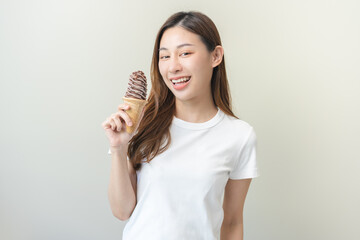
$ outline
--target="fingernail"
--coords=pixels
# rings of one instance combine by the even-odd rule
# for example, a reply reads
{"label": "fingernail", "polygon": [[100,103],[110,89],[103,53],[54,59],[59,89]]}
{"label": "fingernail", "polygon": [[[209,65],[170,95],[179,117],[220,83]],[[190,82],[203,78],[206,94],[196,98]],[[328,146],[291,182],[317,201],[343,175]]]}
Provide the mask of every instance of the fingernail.
{"label": "fingernail", "polygon": [[129,126],[132,126],[132,122],[129,122]]}

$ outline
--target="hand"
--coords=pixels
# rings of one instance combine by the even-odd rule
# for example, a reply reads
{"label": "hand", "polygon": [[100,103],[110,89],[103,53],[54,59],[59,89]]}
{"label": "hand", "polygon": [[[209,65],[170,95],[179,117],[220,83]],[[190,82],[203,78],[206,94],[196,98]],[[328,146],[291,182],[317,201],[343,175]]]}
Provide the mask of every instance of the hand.
{"label": "hand", "polygon": [[130,107],[130,106],[126,104],[120,104],[118,108],[119,110],[118,112],[114,113],[109,117],[102,123],[102,127],[104,128],[106,136],[107,136],[110,142],[110,147],[117,148],[121,148],[125,147],[127,149],[128,144],[133,134],[129,134],[126,130],[126,124],[130,126],[133,124],[129,116],[125,111],[131,108]]}

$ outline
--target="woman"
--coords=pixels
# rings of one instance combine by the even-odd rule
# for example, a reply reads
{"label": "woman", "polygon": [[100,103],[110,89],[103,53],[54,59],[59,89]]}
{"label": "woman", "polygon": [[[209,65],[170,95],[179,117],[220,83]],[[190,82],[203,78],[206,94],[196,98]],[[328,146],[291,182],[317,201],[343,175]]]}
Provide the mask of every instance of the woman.
{"label": "woman", "polygon": [[230,96],[225,68],[224,53],[219,34],[213,22],[201,12],[179,12],[171,16],[159,30],[155,43],[151,68],[152,88],[139,125],[135,134],[131,136],[125,130],[125,124],[132,125],[131,121],[126,111],[130,107],[121,103],[118,111],[110,116],[102,125],[110,142],[109,152],[112,156],[112,163],[109,190],[109,200],[113,214],[122,221],[130,218],[124,229],[123,239],[127,240],[212,239],[243,239],[243,208],[246,195],[252,178],[258,176],[256,161],[256,136],[252,126],[236,117],[231,110]]}

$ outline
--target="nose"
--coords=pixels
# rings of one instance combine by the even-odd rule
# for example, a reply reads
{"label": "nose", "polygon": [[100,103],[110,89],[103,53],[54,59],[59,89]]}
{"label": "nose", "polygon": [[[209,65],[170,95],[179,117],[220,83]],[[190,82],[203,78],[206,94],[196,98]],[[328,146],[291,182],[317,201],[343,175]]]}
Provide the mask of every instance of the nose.
{"label": "nose", "polygon": [[170,59],[169,68],[169,72],[172,73],[176,73],[182,70],[182,66],[178,58],[179,57],[174,56],[176,57],[174,57]]}

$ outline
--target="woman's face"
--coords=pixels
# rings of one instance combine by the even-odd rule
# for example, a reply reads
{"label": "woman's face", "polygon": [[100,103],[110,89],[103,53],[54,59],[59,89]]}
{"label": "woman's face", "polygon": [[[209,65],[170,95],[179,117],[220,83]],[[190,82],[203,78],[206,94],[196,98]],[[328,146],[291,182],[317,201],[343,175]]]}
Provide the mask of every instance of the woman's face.
{"label": "woman's face", "polygon": [[[210,95],[211,99],[211,79],[213,71],[213,66],[212,55],[207,49],[204,43],[201,41],[200,36],[177,26],[168,29],[164,32],[160,42],[159,55],[159,69],[165,83],[175,96],[177,100],[183,101],[187,101],[206,98],[207,101]],[[177,83],[173,81],[179,81]]]}

